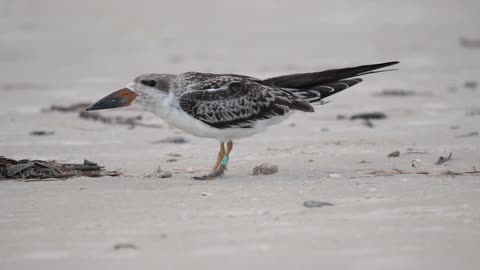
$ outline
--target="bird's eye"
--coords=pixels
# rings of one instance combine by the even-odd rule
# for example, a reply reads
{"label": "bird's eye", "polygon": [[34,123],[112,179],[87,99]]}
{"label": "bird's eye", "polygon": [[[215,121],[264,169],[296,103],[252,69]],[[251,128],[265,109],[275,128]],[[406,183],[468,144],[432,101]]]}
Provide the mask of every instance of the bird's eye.
{"label": "bird's eye", "polygon": [[147,86],[154,87],[156,86],[156,81],[154,80],[142,80],[141,83]]}

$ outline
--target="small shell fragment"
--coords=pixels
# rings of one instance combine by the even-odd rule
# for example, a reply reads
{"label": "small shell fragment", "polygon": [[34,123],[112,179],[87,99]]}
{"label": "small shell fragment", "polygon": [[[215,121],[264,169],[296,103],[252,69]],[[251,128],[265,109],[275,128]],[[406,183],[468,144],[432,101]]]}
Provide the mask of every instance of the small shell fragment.
{"label": "small shell fragment", "polygon": [[277,165],[273,165],[268,163],[263,163],[253,168],[252,175],[271,175],[277,173],[279,170]]}

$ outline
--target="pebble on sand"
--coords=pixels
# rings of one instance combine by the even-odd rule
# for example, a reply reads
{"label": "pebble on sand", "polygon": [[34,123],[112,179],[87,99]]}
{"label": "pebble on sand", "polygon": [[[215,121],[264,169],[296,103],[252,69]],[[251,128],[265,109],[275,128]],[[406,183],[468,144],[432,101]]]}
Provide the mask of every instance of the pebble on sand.
{"label": "pebble on sand", "polygon": [[146,177],[159,178],[168,178],[172,177],[173,173],[167,170],[163,171],[159,165],[156,170],[152,173],[146,175]]}
{"label": "pebble on sand", "polygon": [[394,157],[399,157],[400,155],[400,151],[395,151],[393,152],[392,152],[389,154],[388,155],[389,158]]}
{"label": "pebble on sand", "polygon": [[464,87],[470,89],[476,89],[478,86],[478,82],[476,81],[467,81],[464,83]]}
{"label": "pebble on sand", "polygon": [[29,135],[34,136],[44,136],[53,135],[56,133],[53,131],[49,131],[39,130],[35,130],[29,133],[31,134]]}
{"label": "pebble on sand", "polygon": [[437,165],[441,165],[445,163],[450,160],[451,160],[453,154],[450,151],[450,154],[446,157],[440,156],[435,164]]}
{"label": "pebble on sand", "polygon": [[279,170],[277,165],[273,165],[268,163],[263,163],[253,168],[252,175],[271,175],[277,173]]}

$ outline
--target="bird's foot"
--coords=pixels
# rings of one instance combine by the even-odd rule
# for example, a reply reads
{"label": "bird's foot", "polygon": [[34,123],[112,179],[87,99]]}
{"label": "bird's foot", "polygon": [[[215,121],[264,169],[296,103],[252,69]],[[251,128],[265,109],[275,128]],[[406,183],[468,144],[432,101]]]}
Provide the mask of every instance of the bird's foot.
{"label": "bird's foot", "polygon": [[218,166],[220,167],[216,170],[207,175],[201,176],[192,177],[193,180],[204,181],[209,180],[213,180],[218,177],[223,176],[225,169],[226,168],[222,166]]}

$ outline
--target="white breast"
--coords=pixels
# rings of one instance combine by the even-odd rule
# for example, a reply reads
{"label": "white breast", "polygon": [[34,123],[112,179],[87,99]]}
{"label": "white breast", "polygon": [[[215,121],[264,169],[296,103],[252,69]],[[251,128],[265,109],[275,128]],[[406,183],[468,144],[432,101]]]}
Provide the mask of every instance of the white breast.
{"label": "white breast", "polygon": [[252,128],[226,128],[222,129],[214,128],[194,118],[181,109],[177,98],[173,96],[169,96],[154,102],[150,102],[145,107],[156,115],[161,118],[169,124],[190,134],[199,137],[216,139],[221,142],[226,142],[235,139],[244,138],[263,131],[269,126],[280,122],[286,119],[291,113],[280,117],[276,117],[272,119],[258,121]]}

